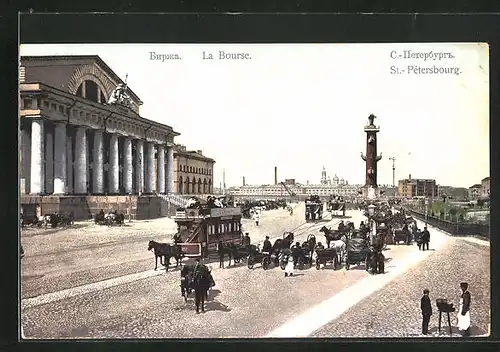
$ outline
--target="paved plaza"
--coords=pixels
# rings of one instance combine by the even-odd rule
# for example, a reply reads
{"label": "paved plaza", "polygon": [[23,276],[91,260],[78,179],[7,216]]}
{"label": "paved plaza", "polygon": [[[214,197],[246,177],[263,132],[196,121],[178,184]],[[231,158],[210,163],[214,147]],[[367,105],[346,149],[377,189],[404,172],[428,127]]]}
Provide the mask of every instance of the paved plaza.
{"label": "paved plaza", "polygon": [[[22,321],[25,338],[32,339],[170,338],[285,337],[303,336],[324,337],[398,337],[419,336],[421,318],[419,305],[422,290],[429,287],[432,301],[443,296],[458,305],[458,284],[464,280],[469,282],[472,299],[471,315],[473,336],[488,334],[490,301],[489,296],[490,270],[489,247],[480,241],[473,242],[450,237],[431,228],[431,252],[419,252],[416,246],[396,245],[383,252],[387,258],[386,274],[372,276],[365,271],[363,266],[333,270],[330,265],[318,271],[314,267],[296,271],[296,276],[286,279],[280,267],[263,270],[258,263],[251,271],[244,263],[224,269],[218,269],[218,261],[209,261],[217,285],[211,291],[205,314],[195,315],[193,297],[186,304],[180,294],[180,271],[172,266],[167,273],[163,267],[154,272],[154,256],[147,249],[148,240],[170,242],[176,228],[174,220],[164,218],[155,220],[128,222],[122,227],[99,226],[89,222],[79,222],[69,229],[24,229],[21,238],[26,255],[21,262]],[[326,215],[324,222],[304,223],[304,204],[295,204],[293,216],[283,209],[263,212],[259,228],[250,220],[243,219],[243,230],[250,233],[253,243],[262,241],[267,234],[273,241],[287,231],[295,231],[296,241],[303,241],[312,233],[324,244],[324,236],[318,232],[322,225],[335,227],[339,220]],[[346,216],[358,226],[363,217],[359,211],[348,211]],[[435,311],[430,324],[431,333],[436,334],[437,316]],[[452,324],[457,325],[453,315]]]}

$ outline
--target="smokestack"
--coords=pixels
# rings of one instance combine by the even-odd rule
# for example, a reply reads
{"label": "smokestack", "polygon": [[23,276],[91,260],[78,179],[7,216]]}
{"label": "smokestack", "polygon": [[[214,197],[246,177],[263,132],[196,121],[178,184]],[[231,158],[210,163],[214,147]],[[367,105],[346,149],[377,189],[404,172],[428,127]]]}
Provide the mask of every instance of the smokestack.
{"label": "smokestack", "polygon": [[243,186],[247,185],[246,184],[245,182],[245,178],[243,175]]}
{"label": "smokestack", "polygon": [[277,166],[275,166],[274,169],[274,173],[275,185],[279,184],[278,183],[277,172]]}
{"label": "smokestack", "polygon": [[409,180],[413,179],[411,178],[411,174],[409,174]]}
{"label": "smokestack", "polygon": [[225,179],[225,169],[223,169],[223,194],[225,195],[226,186]]}

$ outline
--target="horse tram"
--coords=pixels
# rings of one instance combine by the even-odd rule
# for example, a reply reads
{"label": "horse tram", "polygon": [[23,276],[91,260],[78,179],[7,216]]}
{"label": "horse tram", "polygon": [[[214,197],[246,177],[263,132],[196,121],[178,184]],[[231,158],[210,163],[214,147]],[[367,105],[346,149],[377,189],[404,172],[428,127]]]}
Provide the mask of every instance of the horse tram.
{"label": "horse tram", "polygon": [[232,246],[240,246],[242,238],[241,235],[241,221],[242,215],[241,208],[237,207],[211,208],[209,207],[200,207],[196,208],[178,208],[174,219],[178,227],[178,233],[180,236],[180,242],[176,244],[181,247],[182,254],[186,257],[198,257],[209,258],[209,254],[216,254],[217,250],[217,243],[221,241]]}
{"label": "horse tram", "polygon": [[323,203],[318,195],[312,195],[308,198],[306,198],[305,203],[305,220],[308,221],[313,221],[322,220],[323,218]]}
{"label": "horse tram", "polygon": [[[342,216],[340,217],[345,217],[346,209],[346,204],[342,197],[331,197],[328,203],[328,210],[331,214],[332,218]],[[341,213],[341,215],[338,214]]]}

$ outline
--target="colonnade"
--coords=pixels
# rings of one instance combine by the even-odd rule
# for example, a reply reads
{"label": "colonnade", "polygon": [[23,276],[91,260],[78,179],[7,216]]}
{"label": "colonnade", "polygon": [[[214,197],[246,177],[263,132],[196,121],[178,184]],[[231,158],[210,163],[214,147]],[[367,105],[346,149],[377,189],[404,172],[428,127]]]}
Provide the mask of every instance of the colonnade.
{"label": "colonnade", "polygon": [[70,125],[65,122],[53,122],[35,118],[23,123],[21,130],[21,188],[21,193],[38,194],[98,194],[131,194],[174,193],[173,147],[115,133],[108,133],[101,130],[94,130],[84,126]]}

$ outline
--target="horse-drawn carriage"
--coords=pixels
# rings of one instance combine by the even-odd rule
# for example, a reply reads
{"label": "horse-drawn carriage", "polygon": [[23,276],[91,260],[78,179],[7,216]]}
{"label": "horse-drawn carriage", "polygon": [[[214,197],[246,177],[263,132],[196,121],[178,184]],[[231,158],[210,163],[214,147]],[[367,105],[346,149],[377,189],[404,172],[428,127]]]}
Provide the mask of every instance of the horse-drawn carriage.
{"label": "horse-drawn carriage", "polygon": [[321,265],[325,265],[332,262],[334,270],[335,268],[336,270],[340,263],[339,263],[337,250],[333,247],[331,248],[323,248],[321,249],[317,248],[316,251],[316,268],[318,271],[321,267]]}
{"label": "horse-drawn carriage", "polygon": [[251,245],[247,248],[249,248],[247,262],[247,266],[249,269],[253,269],[254,265],[257,263],[261,263],[262,266],[265,271],[269,268],[271,254],[269,253],[263,252],[259,250],[257,246],[253,245]]}
{"label": "horse-drawn carriage", "polygon": [[366,240],[362,238],[353,238],[347,242],[346,248],[347,256],[346,254],[345,264],[346,270],[350,269],[351,265],[357,265],[364,264],[368,271],[368,259],[370,251],[368,244]]}
{"label": "horse-drawn carriage", "polygon": [[295,255],[297,258],[297,264],[300,270],[302,270],[306,264],[309,268],[312,267],[313,261],[313,257],[314,249],[316,245],[316,239],[314,235],[310,234],[305,242],[303,242],[300,248],[296,249]]}
{"label": "horse-drawn carriage", "polygon": [[348,241],[347,246],[347,254],[345,263],[347,271],[353,265],[365,264],[365,270],[372,273],[384,273],[385,257],[382,252],[382,243],[380,237],[377,237],[371,247],[366,240],[361,238],[354,238]]}
{"label": "horse-drawn carriage", "polygon": [[328,209],[331,213],[332,217],[339,216],[338,213],[342,213],[341,217],[345,217],[346,207],[346,202],[341,199],[336,198],[334,199],[330,199],[329,203],[328,204]]}
{"label": "horse-drawn carriage", "polygon": [[385,222],[381,222],[376,225],[376,237],[380,238],[383,242],[383,249],[386,249],[388,244],[394,244],[394,238],[390,228]]}
{"label": "horse-drawn carriage", "polygon": [[314,221],[315,220],[322,220],[323,216],[323,203],[319,197],[319,196],[314,195],[307,198],[306,197],[305,204],[305,219],[306,221],[310,220]]}
{"label": "horse-drawn carriage", "polygon": [[237,207],[213,208],[202,207],[190,209],[179,208],[174,219],[178,226],[178,230],[181,240],[179,244],[185,257],[196,257],[200,256],[208,258],[209,253],[217,253],[217,243],[221,241],[237,248],[241,243],[241,208]]}

